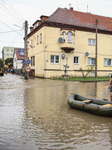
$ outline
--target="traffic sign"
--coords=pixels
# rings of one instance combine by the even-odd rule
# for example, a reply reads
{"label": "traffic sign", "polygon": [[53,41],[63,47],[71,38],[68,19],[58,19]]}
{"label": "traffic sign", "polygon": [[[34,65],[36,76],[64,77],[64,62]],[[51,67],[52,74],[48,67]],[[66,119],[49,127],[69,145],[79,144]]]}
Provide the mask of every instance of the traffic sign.
{"label": "traffic sign", "polygon": [[27,63],[29,65],[31,62],[30,58],[29,60],[28,58],[26,61],[26,65]]}
{"label": "traffic sign", "polygon": [[23,66],[25,64],[25,60],[23,60],[22,64],[23,62]]}
{"label": "traffic sign", "polygon": [[25,68],[26,72],[30,72],[31,71],[31,67],[30,66],[26,66]]}

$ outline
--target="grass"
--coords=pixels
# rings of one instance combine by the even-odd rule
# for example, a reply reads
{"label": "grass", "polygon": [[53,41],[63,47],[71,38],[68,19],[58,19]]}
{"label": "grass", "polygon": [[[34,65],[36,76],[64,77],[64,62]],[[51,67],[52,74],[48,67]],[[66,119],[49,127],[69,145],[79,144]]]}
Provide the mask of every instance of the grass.
{"label": "grass", "polygon": [[85,77],[87,78],[79,77],[75,77],[67,79],[63,78],[54,78],[51,80],[57,80],[70,81],[76,81],[89,82],[94,82],[98,81],[96,82],[101,81],[109,81],[110,79],[110,77],[109,77],[105,76],[107,77],[97,77],[97,79],[94,77]]}

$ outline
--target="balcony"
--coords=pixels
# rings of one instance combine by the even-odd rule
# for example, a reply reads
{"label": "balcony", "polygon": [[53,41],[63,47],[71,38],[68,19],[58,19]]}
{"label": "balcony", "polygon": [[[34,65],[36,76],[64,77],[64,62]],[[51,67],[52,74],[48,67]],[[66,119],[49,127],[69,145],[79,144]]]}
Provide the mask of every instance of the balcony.
{"label": "balcony", "polygon": [[69,53],[75,49],[74,46],[75,45],[71,42],[66,42],[65,39],[61,38],[59,38],[58,41],[60,43],[60,47],[65,53]]}

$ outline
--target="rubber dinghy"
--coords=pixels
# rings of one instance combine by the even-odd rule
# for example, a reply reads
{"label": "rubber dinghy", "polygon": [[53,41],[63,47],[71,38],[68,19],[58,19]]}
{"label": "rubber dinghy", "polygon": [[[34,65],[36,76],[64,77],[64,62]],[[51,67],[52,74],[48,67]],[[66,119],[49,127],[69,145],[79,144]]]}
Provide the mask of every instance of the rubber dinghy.
{"label": "rubber dinghy", "polygon": [[108,116],[112,116],[112,102],[109,101],[104,99],[102,100],[93,98],[89,98],[76,94],[71,94],[68,100],[67,99],[68,105],[72,108],[77,109],[89,112],[97,115]]}

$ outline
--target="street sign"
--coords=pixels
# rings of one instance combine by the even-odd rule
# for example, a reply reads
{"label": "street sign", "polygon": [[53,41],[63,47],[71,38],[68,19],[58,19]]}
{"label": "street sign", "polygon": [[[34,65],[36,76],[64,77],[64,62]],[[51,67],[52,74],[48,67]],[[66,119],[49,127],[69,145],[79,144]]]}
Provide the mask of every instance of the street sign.
{"label": "street sign", "polygon": [[30,72],[31,71],[31,67],[30,66],[26,66],[25,68],[26,72]]}
{"label": "street sign", "polygon": [[30,58],[29,60],[28,58],[26,61],[26,65],[27,63],[29,65],[31,62]]}
{"label": "street sign", "polygon": [[25,64],[25,60],[23,60],[22,64],[23,62],[23,66]]}

